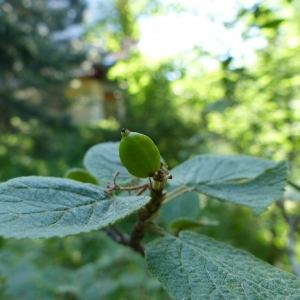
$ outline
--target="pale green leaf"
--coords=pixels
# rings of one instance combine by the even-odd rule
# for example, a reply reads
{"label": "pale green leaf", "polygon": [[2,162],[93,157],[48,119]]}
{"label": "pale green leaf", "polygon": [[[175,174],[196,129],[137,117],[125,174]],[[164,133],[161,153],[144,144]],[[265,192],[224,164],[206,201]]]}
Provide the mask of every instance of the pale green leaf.
{"label": "pale green leaf", "polygon": [[151,197],[141,196],[119,197],[107,195],[101,187],[95,185],[82,183],[67,179],[30,176],[32,177],[20,177],[0,184],[0,235],[7,237],[22,238],[35,238],[59,236],[63,236],[85,232],[105,227],[121,219],[139,209],[149,201]]}
{"label": "pale green leaf", "polygon": [[209,299],[244,300],[260,300],[264,299],[281,300],[300,300],[300,279],[292,274],[282,271],[256,258],[250,254],[202,235],[185,231],[180,234],[180,238],[170,237],[161,238],[150,243],[146,249],[146,260],[151,273],[160,280],[162,284],[173,298],[177,300],[204,300]]}
{"label": "pale green leaf", "polygon": [[287,175],[287,167],[284,161],[277,163],[273,161],[252,157],[245,156],[225,155],[201,155],[193,158],[180,165],[171,171],[173,178],[169,183],[174,185],[194,187],[195,190],[212,197],[248,206],[252,208],[256,215],[266,210],[271,203],[280,198],[284,191]]}
{"label": "pale green leaf", "polygon": [[101,182],[113,182],[114,176],[118,170],[120,173],[117,179],[117,183],[121,185],[127,184],[132,180],[133,176],[128,173],[128,172],[122,164],[119,157],[118,146],[119,148],[119,142],[108,142],[95,145],[88,150],[84,158],[84,165],[89,172]]}

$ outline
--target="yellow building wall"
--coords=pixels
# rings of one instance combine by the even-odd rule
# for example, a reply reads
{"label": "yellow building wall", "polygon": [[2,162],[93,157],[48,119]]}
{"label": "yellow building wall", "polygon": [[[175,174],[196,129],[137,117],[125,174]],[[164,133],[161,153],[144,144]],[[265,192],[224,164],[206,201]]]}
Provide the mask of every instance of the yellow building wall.
{"label": "yellow building wall", "polygon": [[65,92],[66,96],[71,102],[71,106],[69,112],[72,118],[73,124],[79,125],[93,123],[105,118],[105,115],[103,107],[104,91],[103,87],[98,79],[92,78],[83,78],[81,79],[73,79],[68,87]]}

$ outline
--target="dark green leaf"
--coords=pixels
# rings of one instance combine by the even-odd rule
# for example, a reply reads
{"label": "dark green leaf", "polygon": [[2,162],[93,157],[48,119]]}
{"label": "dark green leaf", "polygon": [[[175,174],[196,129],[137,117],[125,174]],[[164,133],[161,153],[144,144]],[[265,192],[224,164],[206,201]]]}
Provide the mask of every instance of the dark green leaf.
{"label": "dark green leaf", "polygon": [[259,26],[262,28],[275,28],[275,29],[285,20],[283,19],[276,19],[265,23]]}
{"label": "dark green leaf", "polygon": [[152,274],[158,278],[173,298],[177,300],[190,299],[188,300],[222,299],[257,300],[266,299],[279,300],[283,299],[290,300],[299,300],[300,279],[293,275],[278,269],[256,258],[244,251],[232,247],[205,236],[190,232],[181,232],[180,238],[170,237],[165,237],[154,241],[149,244],[146,249],[146,258],[148,266]]}
{"label": "dark green leaf", "polygon": [[151,198],[144,196],[117,197],[107,195],[101,187],[94,185],[82,183],[67,179],[44,177],[22,177],[0,184],[0,235],[7,237],[24,238],[46,238],[56,236],[63,236],[85,232],[105,227],[121,219],[137,210],[146,204]]}

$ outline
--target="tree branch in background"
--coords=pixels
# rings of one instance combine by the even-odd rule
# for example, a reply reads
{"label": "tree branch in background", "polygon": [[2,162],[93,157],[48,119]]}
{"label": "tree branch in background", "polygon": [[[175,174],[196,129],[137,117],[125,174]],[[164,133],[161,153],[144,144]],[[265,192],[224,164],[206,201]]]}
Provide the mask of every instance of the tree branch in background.
{"label": "tree branch in background", "polygon": [[289,180],[288,179],[287,183],[294,188],[299,191],[300,191],[300,186],[293,182]]}
{"label": "tree branch in background", "polygon": [[294,272],[296,276],[300,277],[300,268],[295,257],[294,248],[294,234],[296,227],[298,224],[300,220],[300,216],[293,216],[288,219],[288,223],[290,228],[288,238],[287,252],[288,252],[289,259],[293,268]]}
{"label": "tree branch in background", "polygon": [[300,216],[288,216],[285,209],[284,205],[284,201],[277,202],[277,204],[281,209],[283,214],[284,219],[285,219],[289,226],[289,230],[287,246],[287,253],[291,264],[295,275],[299,277],[300,277],[300,268],[298,264],[295,256],[294,247],[294,233],[298,224],[300,221]]}

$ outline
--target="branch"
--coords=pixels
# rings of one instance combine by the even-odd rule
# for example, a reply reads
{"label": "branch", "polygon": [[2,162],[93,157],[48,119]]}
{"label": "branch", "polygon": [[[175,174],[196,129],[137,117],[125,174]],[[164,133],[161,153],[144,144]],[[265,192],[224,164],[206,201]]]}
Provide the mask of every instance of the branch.
{"label": "branch", "polygon": [[162,168],[158,172],[153,178],[154,182],[150,184],[150,194],[151,198],[150,202],[138,211],[138,219],[134,226],[133,230],[130,237],[130,246],[137,251],[141,246],[141,242],[145,235],[146,230],[152,226],[153,228],[152,221],[157,217],[157,213],[161,206],[165,195],[163,191],[167,180],[172,178],[169,173],[167,169],[166,165],[162,165]]}
{"label": "branch", "polygon": [[165,231],[165,230],[154,223],[150,222],[148,227],[151,231],[159,235],[160,236],[164,237],[166,236],[170,236],[172,235]]}
{"label": "branch", "polygon": [[[131,246],[131,244],[130,237],[119,230],[117,227],[113,226],[110,226],[103,229],[107,234],[109,236],[116,242],[123,245],[127,246]],[[140,245],[140,247],[137,247],[133,249],[138,252],[143,255],[144,255],[144,250],[145,252],[144,246]]]}
{"label": "branch", "polygon": [[149,186],[149,183],[139,185],[130,187],[119,187],[121,186],[117,185],[116,180],[120,173],[118,170],[115,175],[113,180],[113,184],[108,183],[107,189],[103,191],[108,194],[112,193],[110,192],[116,190],[127,191],[138,190],[142,189],[143,193]]}
{"label": "branch", "polygon": [[299,277],[300,277],[300,267],[299,267],[295,256],[294,249],[294,233],[297,226],[300,220],[300,216],[291,216],[291,217],[287,215],[284,205],[284,201],[281,201],[277,202],[278,207],[282,210],[283,216],[289,226],[289,230],[287,248],[287,253],[291,264],[295,275]]}
{"label": "branch", "polygon": [[147,204],[138,211],[138,219],[134,226],[134,227],[130,236],[126,235],[117,228],[113,226],[106,227],[104,230],[113,240],[120,244],[124,245],[129,246],[144,256],[145,248],[142,243],[142,239],[144,238],[146,230],[151,229],[159,235],[163,235],[168,234],[160,228],[154,225],[152,222],[157,216],[157,212],[160,208],[162,204],[165,194],[163,191],[166,183],[168,179],[172,179],[172,177],[169,173],[165,164],[162,164],[161,168],[153,178],[153,184],[149,177],[149,183],[137,186],[124,188],[119,187],[116,183],[117,176],[119,175],[119,172],[116,173],[114,177],[114,184],[109,184],[106,193],[109,193],[114,190],[125,190],[129,191],[134,190],[141,190],[136,194],[138,195],[142,194],[145,190],[150,189],[150,193],[151,199]]}
{"label": "branch", "polygon": [[287,183],[297,190],[300,191],[300,186],[293,182],[289,180],[288,179]]}
{"label": "branch", "polygon": [[296,276],[300,277],[300,267],[299,267],[295,256],[294,249],[294,232],[296,227],[300,220],[300,216],[292,216],[294,217],[290,217],[288,223],[290,227],[288,238],[287,252],[288,252],[289,259],[293,268],[293,270]]}

